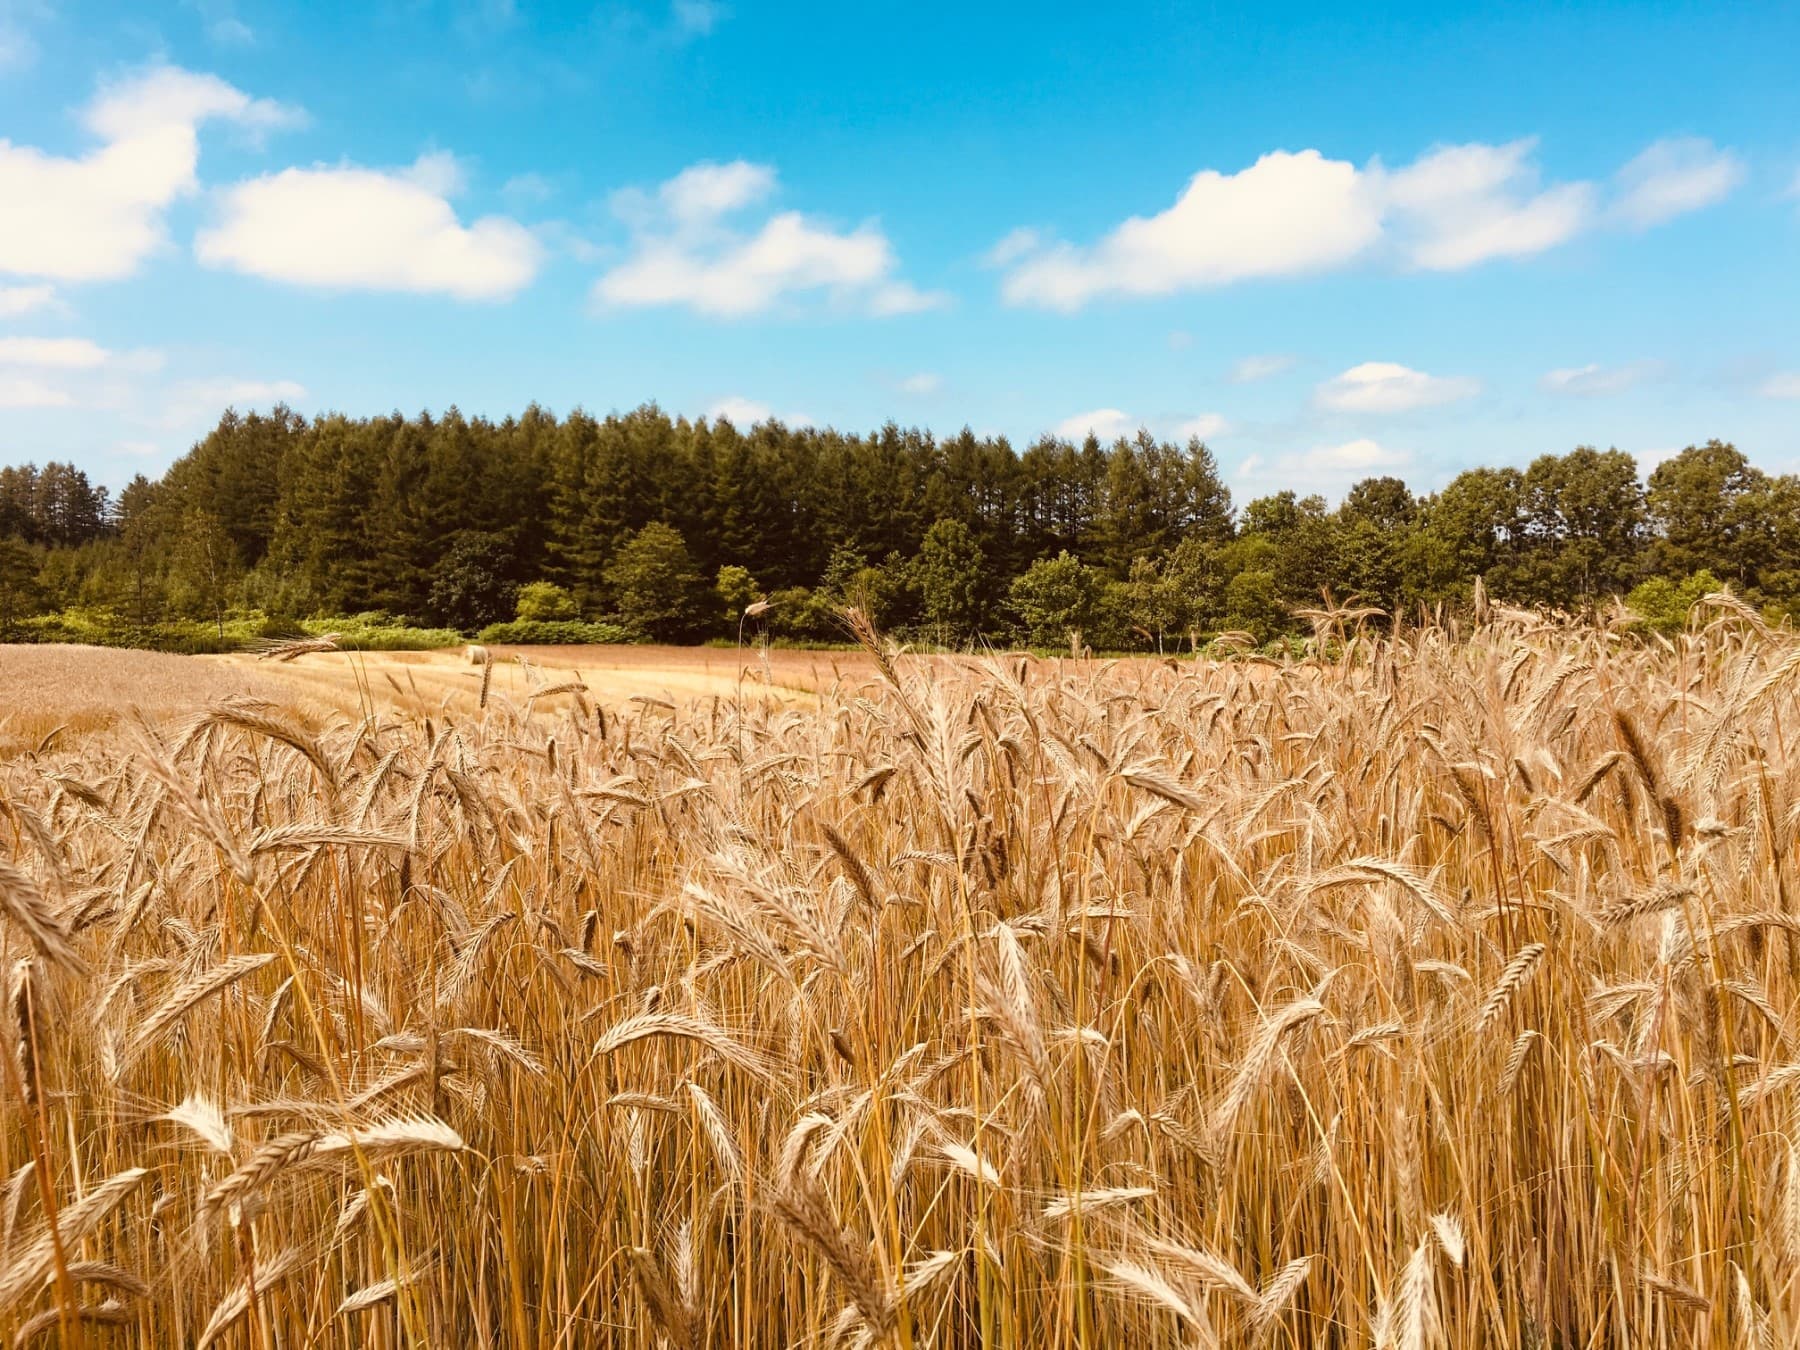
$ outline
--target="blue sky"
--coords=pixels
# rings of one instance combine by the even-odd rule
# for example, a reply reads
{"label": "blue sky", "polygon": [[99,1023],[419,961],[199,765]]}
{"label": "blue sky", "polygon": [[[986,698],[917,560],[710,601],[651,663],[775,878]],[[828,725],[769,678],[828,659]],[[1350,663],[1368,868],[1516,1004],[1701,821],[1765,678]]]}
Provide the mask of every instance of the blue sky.
{"label": "blue sky", "polygon": [[625,409],[652,399],[674,412],[1005,433],[1021,446],[1048,429],[1203,434],[1242,498],[1285,485],[1334,494],[1366,473],[1397,473],[1427,489],[1472,463],[1514,463],[1591,442],[1653,459],[1709,435],[1731,439],[1768,469],[1800,469],[1800,5],[1759,4],[961,6],[382,0],[359,4],[225,0],[133,5],[76,0],[0,0],[0,460],[73,458],[109,484],[166,466],[231,404],[352,411]]}

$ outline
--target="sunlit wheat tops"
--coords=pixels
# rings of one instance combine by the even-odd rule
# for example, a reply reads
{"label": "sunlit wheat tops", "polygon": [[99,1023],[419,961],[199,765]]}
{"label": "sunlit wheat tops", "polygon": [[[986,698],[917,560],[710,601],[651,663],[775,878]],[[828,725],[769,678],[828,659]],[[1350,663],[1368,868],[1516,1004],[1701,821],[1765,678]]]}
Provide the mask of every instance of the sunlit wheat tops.
{"label": "sunlit wheat tops", "polygon": [[582,685],[488,686],[485,707],[324,723],[279,702],[205,699],[182,715],[34,744],[0,764],[0,1338],[45,1346],[837,1346],[1702,1347],[1800,1344],[1800,641],[1724,604],[1670,647],[1493,608],[1487,625],[1353,640],[1355,615],[1325,623],[1333,658],[1287,665],[924,659],[886,651],[810,703],[599,701]]}

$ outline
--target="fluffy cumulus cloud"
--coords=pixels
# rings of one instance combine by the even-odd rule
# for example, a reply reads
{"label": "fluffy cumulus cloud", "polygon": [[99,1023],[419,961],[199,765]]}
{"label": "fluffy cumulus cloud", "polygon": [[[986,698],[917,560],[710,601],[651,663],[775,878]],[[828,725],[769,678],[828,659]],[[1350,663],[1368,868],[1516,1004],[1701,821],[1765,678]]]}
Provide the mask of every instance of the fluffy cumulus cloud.
{"label": "fluffy cumulus cloud", "polygon": [[1604,366],[1597,363],[1550,370],[1540,379],[1540,386],[1545,392],[1581,397],[1603,397],[1622,393],[1656,377],[1663,370],[1658,362],[1640,361],[1617,366]]}
{"label": "fluffy cumulus cloud", "polygon": [[214,76],[161,65],[103,89],[82,113],[82,124],[100,144],[80,157],[62,157],[0,139],[0,272],[63,281],[95,281],[128,277],[165,241],[164,216],[171,203],[196,189],[200,126],[219,119],[256,132],[293,123],[299,114],[269,100],[254,99]]}
{"label": "fluffy cumulus cloud", "polygon": [[511,297],[533,279],[541,262],[542,246],[524,226],[506,217],[488,216],[463,224],[450,200],[462,188],[462,172],[451,155],[426,154],[408,168],[387,171],[350,165],[291,168],[237,184],[219,193],[217,219],[196,238],[196,254],[204,264],[300,286],[445,294],[463,300],[496,300]]}
{"label": "fluffy cumulus cloud", "polygon": [[1067,417],[1054,427],[1055,434],[1065,439],[1080,441],[1091,434],[1103,441],[1134,434],[1142,423],[1126,411],[1115,408],[1098,408]]}
{"label": "fluffy cumulus cloud", "polygon": [[1319,273],[1377,257],[1425,272],[1459,270],[1495,259],[1526,257],[1555,247],[1610,218],[1645,227],[1720,200],[1742,176],[1737,159],[1703,141],[1659,141],[1619,172],[1610,208],[1599,185],[1589,181],[1545,184],[1535,160],[1536,140],[1528,138],[1502,144],[1440,145],[1399,169],[1375,160],[1362,167],[1312,150],[1271,152],[1234,174],[1205,169],[1191,179],[1173,205],[1155,215],[1130,217],[1094,243],[1084,246],[1052,240],[1034,230],[1015,230],[988,253],[989,264],[1009,268],[1001,289],[1008,301],[1071,311],[1102,296],[1153,296],[1244,281]]}
{"label": "fluffy cumulus cloud", "polygon": [[614,210],[630,227],[634,237],[628,258],[598,279],[594,294],[602,304],[619,307],[683,306],[709,316],[735,318],[768,312],[790,299],[807,294],[820,295],[842,308],[884,317],[940,307],[947,297],[921,291],[897,276],[897,261],[887,237],[872,222],[844,232],[794,211],[771,214],[753,229],[739,225],[740,217],[775,193],[776,177],[771,167],[737,161],[727,164],[698,163],[666,182],[653,194],[632,190],[615,196]]}
{"label": "fluffy cumulus cloud", "polygon": [[1667,139],[1654,143],[1622,168],[1616,176],[1617,198],[1612,209],[1623,221],[1637,228],[1648,228],[1685,213],[1712,205],[1727,196],[1745,180],[1745,166],[1739,157],[1701,137]]}
{"label": "fluffy cumulus cloud", "polygon": [[1245,280],[1320,271],[1347,262],[1372,246],[1382,234],[1381,210],[1355,167],[1310,150],[1295,154],[1275,151],[1234,175],[1205,170],[1195,175],[1173,206],[1155,216],[1130,218],[1090,248],[1033,241],[1002,284],[1006,300],[1071,310],[1101,294],[1151,295]]}
{"label": "fluffy cumulus cloud", "polygon": [[1393,362],[1366,362],[1350,368],[1317,387],[1314,402],[1325,411],[1352,413],[1399,413],[1456,402],[1479,394],[1480,382],[1470,377],[1434,376]]}

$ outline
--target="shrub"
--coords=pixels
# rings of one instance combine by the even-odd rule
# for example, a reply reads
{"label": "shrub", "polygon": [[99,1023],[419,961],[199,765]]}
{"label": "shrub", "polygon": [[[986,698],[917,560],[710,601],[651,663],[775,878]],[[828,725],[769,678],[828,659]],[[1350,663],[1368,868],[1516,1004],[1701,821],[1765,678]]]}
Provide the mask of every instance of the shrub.
{"label": "shrub", "polygon": [[1685,628],[1691,608],[1706,595],[1721,588],[1721,582],[1708,570],[1702,570],[1679,582],[1663,576],[1652,577],[1633,589],[1626,598],[1626,604],[1639,618],[1643,628],[1666,635],[1672,635]]}
{"label": "shrub", "polygon": [[566,589],[548,581],[537,581],[526,584],[519,589],[516,608],[516,618],[521,621],[534,622],[561,622],[578,620],[580,616],[575,597]]}
{"label": "shrub", "polygon": [[556,621],[517,621],[493,624],[480,631],[476,639],[483,644],[504,645],[615,645],[641,641],[640,636],[625,626],[610,622]]}

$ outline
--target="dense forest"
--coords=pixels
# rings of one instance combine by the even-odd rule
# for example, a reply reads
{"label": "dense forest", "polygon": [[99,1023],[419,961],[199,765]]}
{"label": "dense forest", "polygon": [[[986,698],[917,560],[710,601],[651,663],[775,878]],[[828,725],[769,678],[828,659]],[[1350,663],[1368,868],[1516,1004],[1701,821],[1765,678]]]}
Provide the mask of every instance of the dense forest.
{"label": "dense forest", "polygon": [[1629,454],[1583,447],[1517,468],[1472,468],[1428,496],[1389,476],[1357,482],[1339,505],[1288,490],[1235,506],[1209,449],[1139,436],[1110,444],[1043,439],[1024,450],[965,431],[946,439],[890,424],[871,434],[674,418],[652,405],[600,419],[579,411],[560,418],[536,407],[499,422],[447,414],[366,418],[226,413],[215,429],[155,482],[139,475],[114,497],[66,463],[0,469],[0,623],[12,637],[59,632],[30,616],[79,613],[123,633],[258,614],[271,629],[314,616],[368,614],[471,632],[498,621],[605,620],[634,635],[679,641],[736,633],[753,602],[753,623],[782,638],[831,639],[843,604],[861,604],[889,629],[951,644],[977,638],[1115,649],[1163,647],[1230,630],[1264,643],[1298,626],[1292,610],[1331,598],[1402,614],[1467,598],[1477,577],[1495,599],[1580,611],[1628,594],[1654,620],[1679,612],[1676,601],[1720,583],[1779,615],[1800,612],[1800,476],[1764,474],[1728,443],[1691,446],[1641,478]]}

